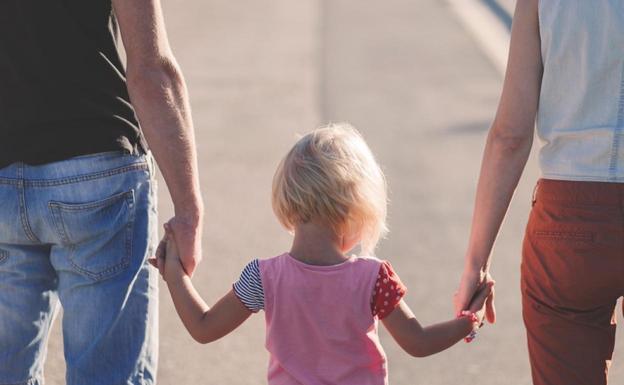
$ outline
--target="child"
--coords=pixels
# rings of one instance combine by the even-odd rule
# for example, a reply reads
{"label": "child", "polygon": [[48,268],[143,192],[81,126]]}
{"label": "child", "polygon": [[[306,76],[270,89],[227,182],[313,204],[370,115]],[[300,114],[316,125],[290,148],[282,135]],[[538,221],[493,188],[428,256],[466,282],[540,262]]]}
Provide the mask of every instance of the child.
{"label": "child", "polygon": [[371,254],[378,240],[386,231],[386,187],[384,177],[369,148],[356,130],[347,125],[332,125],[311,132],[300,139],[281,162],[274,177],[272,199],[274,211],[280,222],[295,235],[290,251],[273,258],[253,261],[248,264],[231,290],[211,308],[204,303],[182,267],[169,225],[164,225],[167,233],[157,252],[158,263],[166,281],[178,313],[189,333],[200,343],[212,342],[233,331],[253,313],[264,310],[266,322],[266,347],[270,354],[268,384],[387,384],[386,358],[377,334],[377,319],[381,320],[398,344],[408,353],[419,358],[445,350],[465,337],[470,339],[482,322],[484,303],[491,290],[492,283],[483,286],[472,301],[469,312],[462,313],[456,319],[422,328],[403,299],[406,289],[388,262],[370,256],[346,256],[359,244],[366,255]]}

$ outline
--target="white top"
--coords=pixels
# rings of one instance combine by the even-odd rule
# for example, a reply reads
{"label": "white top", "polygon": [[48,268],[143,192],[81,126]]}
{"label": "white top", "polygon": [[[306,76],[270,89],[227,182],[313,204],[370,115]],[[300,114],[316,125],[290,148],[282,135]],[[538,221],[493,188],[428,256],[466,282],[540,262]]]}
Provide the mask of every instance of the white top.
{"label": "white top", "polygon": [[624,0],[539,0],[539,16],[542,57],[544,67],[537,121],[537,133],[542,142],[540,165],[544,178],[566,180],[624,182]]}

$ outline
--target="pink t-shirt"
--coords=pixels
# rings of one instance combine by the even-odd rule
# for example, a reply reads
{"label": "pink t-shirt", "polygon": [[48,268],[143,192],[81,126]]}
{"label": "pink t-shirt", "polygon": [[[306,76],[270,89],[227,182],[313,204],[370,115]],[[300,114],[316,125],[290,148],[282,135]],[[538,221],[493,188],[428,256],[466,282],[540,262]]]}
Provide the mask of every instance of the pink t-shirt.
{"label": "pink t-shirt", "polygon": [[386,356],[379,342],[377,318],[371,310],[371,300],[379,278],[382,261],[369,257],[353,257],[341,264],[329,266],[316,266],[303,263],[286,254],[258,262],[262,285],[266,323],[266,347],[270,354],[268,381],[270,385],[319,384],[363,385],[387,385]]}

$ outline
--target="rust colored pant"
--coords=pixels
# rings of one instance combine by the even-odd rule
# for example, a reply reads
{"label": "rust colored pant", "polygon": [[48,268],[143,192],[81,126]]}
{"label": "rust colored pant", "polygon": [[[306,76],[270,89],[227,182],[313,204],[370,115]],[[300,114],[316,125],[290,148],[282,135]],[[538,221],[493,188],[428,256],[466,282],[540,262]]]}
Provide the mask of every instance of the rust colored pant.
{"label": "rust colored pant", "polygon": [[602,385],[607,383],[607,373],[614,348],[616,300],[624,294],[624,183],[579,182],[546,180],[542,179],[538,183],[523,245],[522,278],[523,315],[526,328],[534,385]]}

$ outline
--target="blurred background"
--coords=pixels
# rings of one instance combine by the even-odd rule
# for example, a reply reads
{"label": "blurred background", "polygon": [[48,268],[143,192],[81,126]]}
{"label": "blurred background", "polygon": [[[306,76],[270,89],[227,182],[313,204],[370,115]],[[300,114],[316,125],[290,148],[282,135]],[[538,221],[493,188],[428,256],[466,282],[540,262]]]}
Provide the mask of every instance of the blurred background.
{"label": "blurred background", "polygon": [[[163,7],[171,43],[187,80],[192,103],[206,212],[204,259],[194,278],[197,288],[210,304],[227,292],[249,259],[271,257],[289,249],[291,237],[281,229],[270,209],[270,183],[276,164],[300,134],[328,122],[348,121],[361,130],[385,170],[390,188],[389,222],[391,233],[380,245],[377,254],[391,262],[409,290],[406,300],[421,323],[428,324],[453,318],[452,297],[461,273],[481,155],[487,131],[494,116],[501,89],[514,0],[269,0],[163,0]],[[389,358],[390,384],[450,385],[476,383],[483,385],[527,385],[531,383],[520,304],[519,275],[521,242],[530,207],[531,192],[538,175],[534,152],[520,185],[494,251],[493,274],[497,281],[498,324],[484,328],[475,342],[469,345],[462,343],[436,356],[417,360],[403,353],[380,325],[383,344]],[[176,314],[165,286],[161,281],[160,356],[159,383],[164,385],[209,384],[253,385],[265,383],[268,355],[264,348],[264,315],[255,315],[229,337],[209,345],[199,345],[190,338]],[[46,372],[47,385],[64,385],[62,342],[57,321],[50,342]],[[171,218],[172,209],[166,187],[160,180],[160,221]],[[624,378],[619,344],[610,378]]]}

